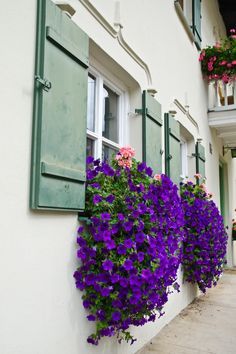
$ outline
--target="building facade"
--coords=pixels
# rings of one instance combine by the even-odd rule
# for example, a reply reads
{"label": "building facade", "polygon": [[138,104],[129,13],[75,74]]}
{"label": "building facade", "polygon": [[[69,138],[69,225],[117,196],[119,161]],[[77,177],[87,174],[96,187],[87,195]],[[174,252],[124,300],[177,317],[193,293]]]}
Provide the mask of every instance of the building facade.
{"label": "building facade", "polygon": [[[221,98],[218,88],[203,81],[199,59],[199,50],[220,40],[226,33],[226,26],[217,0],[148,0],[78,0],[58,1],[42,0],[26,2],[9,2],[2,4],[0,27],[2,52],[0,59],[2,84],[1,89],[1,148],[3,200],[0,228],[2,239],[0,250],[1,277],[0,352],[4,354],[71,354],[80,353],[133,354],[146,343],[198,295],[197,287],[183,282],[182,269],[179,269],[178,279],[181,286],[180,293],[171,295],[165,309],[165,315],[154,323],[131,329],[138,340],[133,346],[117,343],[115,338],[102,340],[98,347],[93,347],[85,341],[94,326],[87,321],[80,294],[75,288],[73,274],[78,265],[76,257],[76,231],[79,224],[78,215],[84,209],[85,183],[85,153],[102,158],[109,158],[120,146],[129,145],[135,148],[137,160],[145,160],[157,172],[167,172],[176,183],[187,177],[191,179],[197,171],[206,176],[206,184],[223,215],[229,234],[227,257],[228,265],[232,265],[231,221],[236,204],[235,190],[236,172],[235,161],[231,155],[231,149],[236,146],[236,110],[234,88],[224,88]],[[174,127],[169,136],[165,126]],[[228,96],[234,97],[230,103]]]}

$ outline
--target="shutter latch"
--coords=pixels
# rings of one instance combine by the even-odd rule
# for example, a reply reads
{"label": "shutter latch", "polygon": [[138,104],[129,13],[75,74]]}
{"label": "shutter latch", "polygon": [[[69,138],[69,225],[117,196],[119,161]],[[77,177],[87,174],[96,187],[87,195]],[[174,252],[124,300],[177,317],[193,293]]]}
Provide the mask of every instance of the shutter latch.
{"label": "shutter latch", "polygon": [[51,89],[52,85],[50,81],[46,79],[42,79],[40,76],[36,75],[35,78],[36,81],[40,83],[43,87],[44,90],[48,92]]}

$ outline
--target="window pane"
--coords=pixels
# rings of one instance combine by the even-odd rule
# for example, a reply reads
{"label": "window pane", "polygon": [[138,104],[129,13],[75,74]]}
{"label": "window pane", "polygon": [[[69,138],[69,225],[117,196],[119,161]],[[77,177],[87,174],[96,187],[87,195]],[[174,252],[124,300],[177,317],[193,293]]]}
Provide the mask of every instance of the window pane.
{"label": "window pane", "polygon": [[110,162],[114,156],[115,155],[117,154],[118,150],[119,149],[109,147],[105,145],[103,145],[102,152],[102,160],[105,161]]}
{"label": "window pane", "polygon": [[88,88],[87,107],[87,129],[91,131],[94,131],[95,127],[95,95],[96,83],[96,79],[91,75],[89,75],[88,78]]}
{"label": "window pane", "polygon": [[93,140],[89,138],[87,138],[86,154],[86,157],[90,156],[94,156],[94,140]]}
{"label": "window pane", "polygon": [[103,88],[103,95],[104,99],[103,104],[103,126],[102,128],[103,132],[103,136],[110,140],[118,143],[118,104],[119,96],[109,88],[105,85]]}

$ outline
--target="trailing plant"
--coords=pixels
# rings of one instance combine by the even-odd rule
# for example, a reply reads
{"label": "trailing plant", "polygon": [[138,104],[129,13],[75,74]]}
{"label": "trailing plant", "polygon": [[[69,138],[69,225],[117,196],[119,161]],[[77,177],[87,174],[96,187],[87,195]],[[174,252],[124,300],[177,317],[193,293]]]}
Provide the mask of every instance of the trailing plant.
{"label": "trailing plant", "polygon": [[179,286],[176,282],[176,275],[181,259],[182,242],[184,235],[183,225],[184,221],[180,198],[176,187],[166,175],[153,175],[152,169],[134,159],[134,150],[129,147],[123,147],[110,164],[88,157],[89,166],[87,173],[86,213],[90,221],[89,225],[79,228],[77,241],[79,246],[77,255],[81,263],[74,275],[77,288],[82,291],[83,306],[89,313],[87,317],[89,321],[96,321],[96,331],[88,337],[88,342],[97,345],[102,336],[117,336],[119,342],[123,340],[132,342],[136,341],[129,332],[129,325],[140,326],[163,315],[163,305],[168,301],[168,295],[174,289],[178,291]]}
{"label": "trailing plant", "polygon": [[204,75],[209,81],[216,80],[221,80],[225,83],[236,79],[236,32],[235,28],[230,30],[231,35],[222,40],[220,44],[219,42],[212,46],[209,46],[202,50],[200,54],[199,61],[201,61],[201,65],[202,71]]}
{"label": "trailing plant", "polygon": [[[217,207],[211,198],[212,194],[208,193],[204,183],[198,185],[189,181],[181,185],[181,194],[185,218],[186,238],[183,244],[184,245],[183,258],[184,276],[187,281],[193,283],[197,283],[201,291],[205,293],[207,288],[209,288],[216,284],[223,270],[225,260],[227,241],[227,234],[225,230],[222,217]],[[196,179],[200,179],[202,175],[195,175]]]}

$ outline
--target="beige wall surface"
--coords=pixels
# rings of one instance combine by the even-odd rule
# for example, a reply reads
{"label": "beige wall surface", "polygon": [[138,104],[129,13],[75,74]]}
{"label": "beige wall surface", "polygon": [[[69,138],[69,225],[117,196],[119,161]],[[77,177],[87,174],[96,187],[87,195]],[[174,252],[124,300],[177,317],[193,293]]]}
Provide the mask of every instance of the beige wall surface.
{"label": "beige wall surface", "polygon": [[[1,236],[0,259],[1,284],[0,301],[0,331],[1,335],[0,354],[92,354],[132,354],[151,338],[197,295],[197,288],[183,282],[181,269],[178,276],[181,287],[181,293],[172,295],[165,309],[166,315],[152,324],[131,330],[139,340],[132,346],[124,344],[118,345],[114,339],[102,340],[98,347],[93,347],[85,342],[93,327],[86,319],[86,313],[82,307],[81,294],[75,289],[73,273],[77,265],[76,256],[76,241],[77,213],[33,212],[29,208],[30,163],[35,45],[36,1],[26,0],[24,2],[10,1],[4,3],[4,11],[0,11],[0,32],[1,54],[0,58],[1,96],[0,113],[2,126],[0,143],[1,177],[2,197],[0,231]],[[219,184],[218,171],[220,158],[227,163],[229,188],[234,188],[234,208],[235,206],[235,176],[233,185],[231,160],[226,160],[222,155],[222,146],[214,131],[209,130],[207,115],[207,85],[202,79],[198,58],[199,52],[189,38],[171,0],[121,0],[118,5],[116,1],[86,1],[68,0],[76,10],[73,20],[91,37],[90,50],[95,62],[102,62],[116,79],[121,80],[127,88],[129,96],[127,140],[137,151],[137,157],[141,158],[142,151],[141,140],[141,117],[133,115],[135,108],[141,108],[141,90],[153,87],[158,91],[156,97],[162,105],[162,111],[166,112],[174,108],[177,112],[176,117],[192,136],[194,140],[201,137],[206,150],[206,168],[208,189],[212,191],[219,206]],[[202,29],[203,45],[212,43],[225,31],[217,6],[217,2],[212,0],[202,0]],[[192,121],[186,111],[180,108],[188,105]],[[119,22],[123,25],[122,31],[114,22]],[[212,145],[212,155],[209,151],[209,141]],[[179,102],[179,107],[174,103],[175,99]]]}

